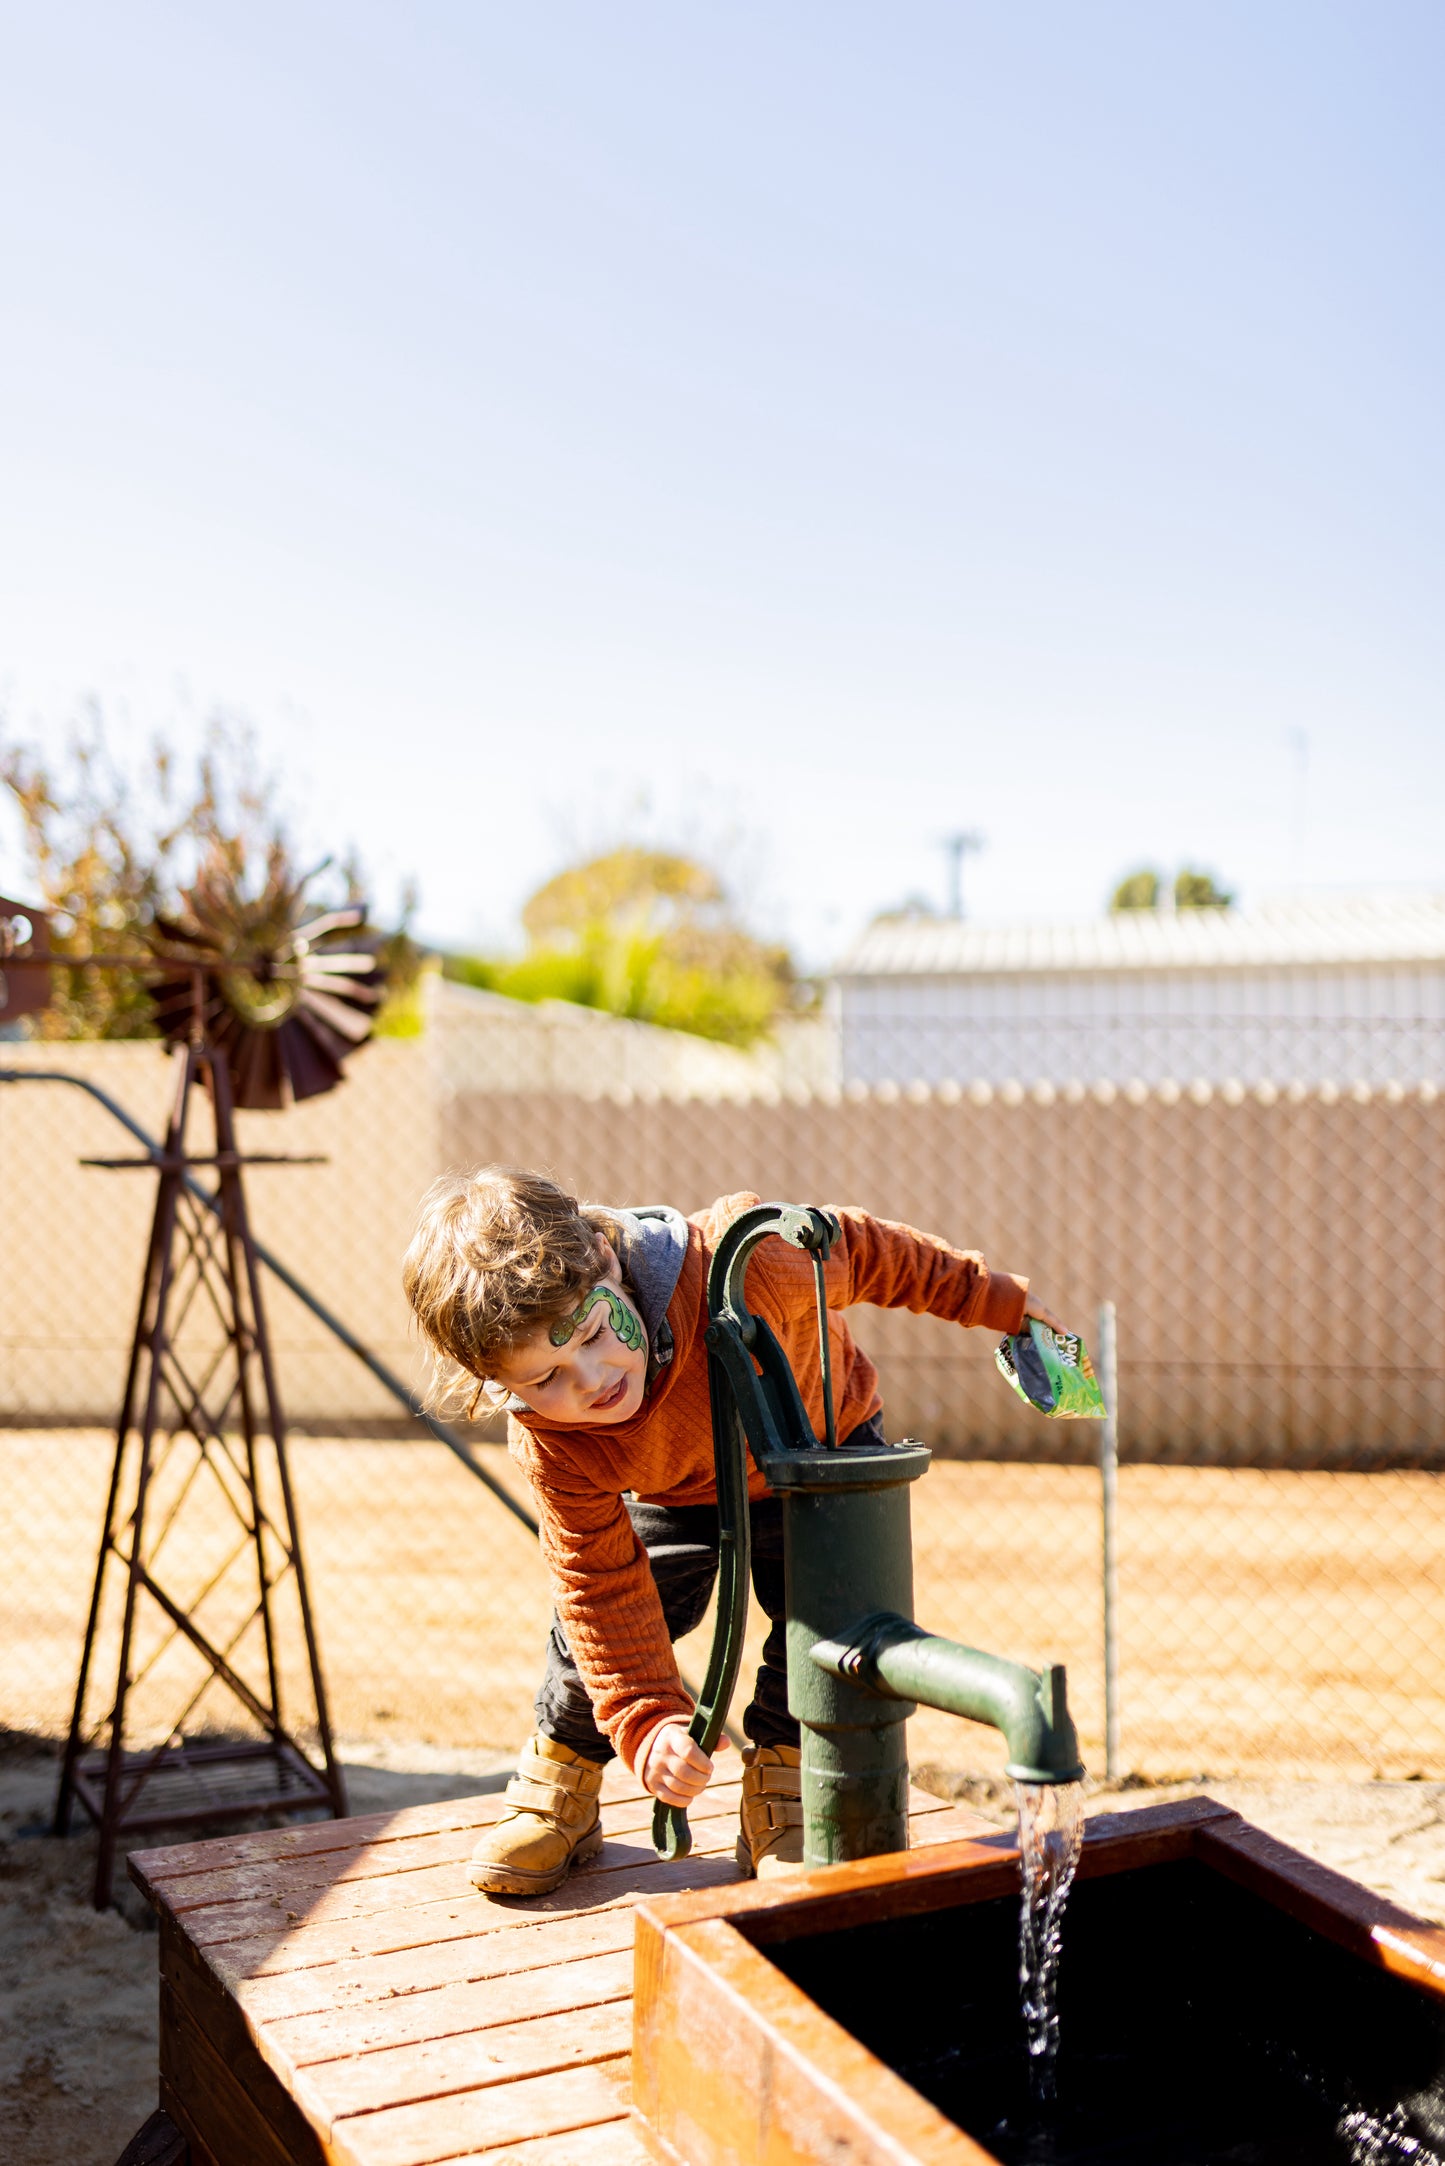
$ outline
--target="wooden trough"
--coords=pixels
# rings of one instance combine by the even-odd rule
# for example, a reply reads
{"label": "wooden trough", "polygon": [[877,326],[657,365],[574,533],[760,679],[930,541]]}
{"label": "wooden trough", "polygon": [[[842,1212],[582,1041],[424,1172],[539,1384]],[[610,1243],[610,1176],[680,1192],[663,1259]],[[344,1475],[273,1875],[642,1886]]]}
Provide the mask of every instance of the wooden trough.
{"label": "wooden trough", "polygon": [[1059,2102],[1042,2111],[1032,2103],[1017,2000],[1018,1854],[998,1835],[851,1863],[791,1882],[712,1889],[644,1903],[637,1913],[633,2110],[654,2158],[691,2166],[980,2166],[995,2160],[1169,2166],[1227,2159],[1237,2166],[1438,2166],[1445,2153],[1445,1932],[1292,1851],[1206,1798],[1091,1821],[1064,1930]]}
{"label": "wooden trough", "polygon": [[[129,1871],[160,1917],[162,2114],[131,2150],[134,2160],[175,2166],[425,2166],[462,2157],[526,2166],[635,2166],[649,2155],[630,2109],[634,1916],[640,1902],[674,1894],[717,1894],[734,1885],[739,1783],[716,1783],[693,1810],[694,1854],[672,1865],[658,1860],[650,1844],[651,1804],[631,1776],[614,1764],[603,1787],[604,1850],[551,1897],[526,1901],[481,1897],[464,1871],[479,1830],[498,1818],[503,1799],[491,1796],[133,1854]],[[914,1791],[910,1837],[919,1846],[986,1829],[975,1814]]]}
{"label": "wooden trough", "polygon": [[[732,1857],[739,1785],[717,1784],[693,1812],[694,1854],[666,1865],[650,1849],[650,1800],[617,1768],[604,1785],[604,1850],[553,1896],[526,1902],[477,1896],[464,1872],[477,1832],[504,1808],[495,1796],[136,1855],[130,1870],[161,1916],[161,2113],[128,2153],[135,2166],[428,2166],[459,2158],[547,2166],[980,2166],[1032,2157],[1016,1995],[1017,1850],[974,1813],[912,1793],[909,1852],[760,1884],[739,1882]],[[1055,2160],[1292,2162],[1445,2159],[1445,1933],[1289,1850],[1208,1799],[1093,1819],[1068,1916],[1061,2002],[1069,2110],[1049,2132]]]}

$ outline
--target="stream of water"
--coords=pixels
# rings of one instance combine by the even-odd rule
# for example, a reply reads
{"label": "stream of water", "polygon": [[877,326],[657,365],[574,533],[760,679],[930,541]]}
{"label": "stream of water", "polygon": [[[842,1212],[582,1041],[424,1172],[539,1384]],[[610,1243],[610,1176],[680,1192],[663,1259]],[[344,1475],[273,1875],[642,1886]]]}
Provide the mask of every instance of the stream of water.
{"label": "stream of water", "polygon": [[1022,1876],[1019,1974],[1032,2097],[1035,2105],[1051,2105],[1056,2099],[1059,2030],[1057,1980],[1064,1912],[1081,1853],[1084,1826],[1083,1787],[1080,1783],[1048,1784],[1015,1783]]}

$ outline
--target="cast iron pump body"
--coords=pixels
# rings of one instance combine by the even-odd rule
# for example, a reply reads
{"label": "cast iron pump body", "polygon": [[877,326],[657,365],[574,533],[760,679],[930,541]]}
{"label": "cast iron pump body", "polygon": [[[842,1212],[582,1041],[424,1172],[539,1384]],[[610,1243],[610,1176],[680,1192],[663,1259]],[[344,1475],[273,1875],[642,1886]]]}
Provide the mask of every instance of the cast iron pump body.
{"label": "cast iron pump body", "polygon": [[[998,1727],[1009,1746],[1008,1774],[1022,1781],[1056,1783],[1078,1780],[1083,1774],[1062,1665],[1035,1671],[925,1632],[913,1622],[910,1486],[926,1472],[932,1454],[920,1443],[839,1445],[835,1425],[823,1266],[840,1229],[831,1215],[816,1207],[760,1203],[733,1221],[716,1248],[709,1273],[707,1342],[720,1533],[717,1625],[705,1682],[689,1731],[705,1752],[713,1751],[728,1709],[741,1659],[749,1586],[748,1451],[784,1507],[789,1706],[801,1725],[805,1864],[811,1867],[903,1849],[907,1843],[906,1721],[920,1703]],[[746,1267],[759,1242],[774,1236],[813,1256],[826,1433],[816,1439],[788,1360],[766,1321],[747,1310]],[[685,1811],[656,1805],[653,1842],[667,1856],[684,1856],[691,1845]]]}

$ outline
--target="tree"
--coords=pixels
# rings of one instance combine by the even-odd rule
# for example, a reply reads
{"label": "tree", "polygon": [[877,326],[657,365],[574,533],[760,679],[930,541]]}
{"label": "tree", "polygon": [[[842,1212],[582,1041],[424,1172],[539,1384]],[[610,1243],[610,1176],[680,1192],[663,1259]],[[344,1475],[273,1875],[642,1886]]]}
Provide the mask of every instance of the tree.
{"label": "tree", "polygon": [[1181,869],[1176,876],[1174,887],[1176,908],[1181,910],[1200,908],[1228,908],[1235,899],[1233,893],[1219,888],[1211,874],[1189,869]]}
{"label": "tree", "polygon": [[[246,901],[255,939],[264,946],[276,910],[330,866],[327,860],[309,875],[297,874],[274,777],[259,773],[251,735],[214,723],[194,764],[188,767],[163,740],[129,773],[109,753],[100,716],[92,713],[88,728],[74,733],[59,763],[49,763],[29,746],[0,746],[0,781],[10,792],[21,814],[31,877],[51,917],[51,948],[75,956],[142,954],[155,944],[157,919],[177,914],[184,890],[202,876],[223,880]],[[80,964],[55,971],[52,1002],[37,1020],[39,1036],[54,1039],[135,1039],[157,1035],[147,977],[141,972],[93,969]],[[377,1027],[408,1033],[421,958],[404,920],[381,946],[389,984]],[[354,859],[335,873],[336,900],[357,903],[363,883]]]}
{"label": "tree", "polygon": [[1119,912],[1138,909],[1153,909],[1157,907],[1161,888],[1161,879],[1156,871],[1146,868],[1132,873],[1119,883],[1110,899],[1110,912]]}
{"label": "tree", "polygon": [[711,869],[686,856],[628,846],[565,870],[532,894],[522,912],[527,951],[514,961],[456,955],[444,965],[449,976],[520,1000],[560,999],[738,1045],[748,1045],[766,1034],[782,1012],[798,1005],[799,982],[787,949],[759,941],[742,926],[721,880]]}
{"label": "tree", "polygon": [[[1222,889],[1210,874],[1183,867],[1173,880],[1173,899],[1176,910],[1230,907],[1235,899],[1233,893]],[[1161,875],[1152,868],[1143,868],[1127,876],[1114,890],[1109,906],[1111,912],[1159,908],[1164,884]]]}

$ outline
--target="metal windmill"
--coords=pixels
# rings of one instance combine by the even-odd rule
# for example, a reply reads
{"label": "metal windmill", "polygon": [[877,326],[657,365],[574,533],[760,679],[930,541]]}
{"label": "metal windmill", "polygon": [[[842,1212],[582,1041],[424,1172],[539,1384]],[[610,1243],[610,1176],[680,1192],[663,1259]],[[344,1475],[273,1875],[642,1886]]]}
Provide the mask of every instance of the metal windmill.
{"label": "metal windmill", "polygon": [[[77,1802],[99,1828],[95,1904],[108,1903],[115,1849],[120,1837],[152,1828],[346,1809],[307,1587],[276,1375],[242,1179],[242,1165],[305,1162],[238,1150],[235,1111],[279,1108],[334,1088],[346,1057],[369,1037],[384,978],[359,906],[308,916],[303,889],[274,851],[260,896],[247,896],[241,863],[218,851],[183,898],[185,910],[155,924],[152,993],[161,1030],[176,1045],[175,1093],[163,1147],[144,1158],[86,1162],[109,1167],[155,1166],[159,1177],[55,1823],[64,1834]],[[147,1742],[132,1746],[126,1728],[143,1691]],[[299,1626],[301,1657],[294,1660],[282,1624],[288,1606]],[[98,1652],[119,1630],[115,1669]],[[300,1742],[308,1718],[315,1732],[314,1754]],[[209,1109],[196,1147],[197,1100]],[[102,965],[134,968],[138,959],[114,957]],[[300,1723],[287,1713],[293,1697],[304,1704]]]}

